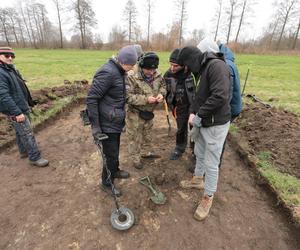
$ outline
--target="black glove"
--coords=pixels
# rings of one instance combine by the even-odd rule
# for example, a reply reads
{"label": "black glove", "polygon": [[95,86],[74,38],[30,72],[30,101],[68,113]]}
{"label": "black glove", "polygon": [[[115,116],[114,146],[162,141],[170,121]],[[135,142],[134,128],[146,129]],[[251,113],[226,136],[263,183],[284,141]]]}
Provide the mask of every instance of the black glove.
{"label": "black glove", "polygon": [[104,140],[108,139],[108,136],[104,133],[103,133],[99,130],[94,130],[93,128],[93,136],[96,143],[102,142]]}

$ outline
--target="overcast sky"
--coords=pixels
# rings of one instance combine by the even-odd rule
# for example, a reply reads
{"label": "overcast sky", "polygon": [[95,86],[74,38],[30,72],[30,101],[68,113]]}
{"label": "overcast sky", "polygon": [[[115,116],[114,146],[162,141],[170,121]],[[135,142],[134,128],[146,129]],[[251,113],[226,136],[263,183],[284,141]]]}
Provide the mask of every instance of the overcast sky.
{"label": "overcast sky", "polygon": [[[125,29],[124,13],[123,13],[127,0],[91,0],[98,23],[95,32],[101,35],[102,40],[106,41],[109,33],[114,25],[118,25]],[[216,24],[212,21],[217,8],[217,0],[188,0],[187,12],[188,14],[185,26],[185,31],[184,35],[186,38],[193,29],[203,29],[207,35],[213,34],[215,29]],[[251,17],[247,19],[249,23],[244,25],[240,37],[250,39],[259,37],[262,33],[263,30],[267,25],[272,14],[272,3],[275,0],[257,0],[257,4],[253,6],[254,12]],[[175,4],[175,0],[154,0],[154,4],[152,22],[152,32],[166,31],[175,18],[177,12]],[[137,20],[145,35],[147,19],[145,1],[143,0],[133,0],[137,8],[138,14]],[[55,8],[51,0],[41,0],[36,2],[44,3],[48,11],[49,19],[56,24]],[[71,14],[70,11],[65,14],[63,30],[71,35],[72,23],[68,22]],[[16,6],[17,0],[1,0],[1,6]],[[233,37],[236,32],[236,28],[231,32]],[[228,0],[223,0],[224,4],[230,1]],[[223,33],[225,34],[227,30],[223,28]],[[224,40],[225,36],[218,38]],[[68,0],[64,2],[69,2]],[[225,15],[225,10],[223,14]]]}

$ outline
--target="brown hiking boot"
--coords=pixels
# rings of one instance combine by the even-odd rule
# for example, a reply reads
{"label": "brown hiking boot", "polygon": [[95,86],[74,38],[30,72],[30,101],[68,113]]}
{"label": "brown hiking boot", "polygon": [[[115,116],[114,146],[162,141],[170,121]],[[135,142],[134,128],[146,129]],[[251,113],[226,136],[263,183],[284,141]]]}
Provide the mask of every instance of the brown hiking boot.
{"label": "brown hiking boot", "polygon": [[194,217],[195,219],[200,221],[205,219],[209,214],[210,209],[212,205],[213,200],[213,196],[209,197],[208,195],[205,195],[200,202],[200,203],[197,208],[194,214]]}
{"label": "brown hiking boot", "polygon": [[204,186],[203,177],[197,176],[193,176],[191,180],[184,180],[180,182],[180,187],[184,188],[185,189],[192,189],[190,188],[200,189],[200,190],[204,188]]}

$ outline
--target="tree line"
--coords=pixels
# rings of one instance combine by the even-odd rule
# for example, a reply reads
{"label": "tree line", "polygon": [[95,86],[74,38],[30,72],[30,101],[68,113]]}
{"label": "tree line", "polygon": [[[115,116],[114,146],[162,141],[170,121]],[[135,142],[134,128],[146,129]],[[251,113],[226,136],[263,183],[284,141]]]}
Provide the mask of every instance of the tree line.
{"label": "tree line", "polygon": [[[153,14],[160,2],[155,0],[145,0],[143,13],[139,13],[133,0],[128,0],[123,8],[124,26],[117,25],[113,27],[108,36],[108,42],[104,44],[99,33],[93,32],[97,27],[97,20],[90,0],[50,0],[56,15],[56,20],[50,20],[45,5],[34,0],[30,1],[19,0],[18,5],[13,8],[0,7],[0,44],[16,47],[45,48],[95,48],[116,49],[127,43],[140,43],[145,49],[168,50],[185,45],[197,45],[205,35],[203,29],[197,29],[187,32],[188,8],[189,0],[174,0],[176,12],[172,22],[166,32],[153,32],[152,25]],[[215,14],[210,21],[214,28],[210,34],[216,41],[221,39],[227,43],[232,43],[240,48],[254,47],[271,50],[290,49],[299,49],[300,9],[299,0],[273,0],[273,14],[261,37],[254,40],[247,40],[241,39],[241,33],[251,29],[251,22],[255,17],[254,7],[257,3],[256,0],[217,0],[215,8]],[[68,22],[74,23],[71,38],[66,40],[64,21],[68,16]],[[138,15],[143,15],[147,24],[144,30],[137,22]],[[101,32],[101,23],[98,28]]]}

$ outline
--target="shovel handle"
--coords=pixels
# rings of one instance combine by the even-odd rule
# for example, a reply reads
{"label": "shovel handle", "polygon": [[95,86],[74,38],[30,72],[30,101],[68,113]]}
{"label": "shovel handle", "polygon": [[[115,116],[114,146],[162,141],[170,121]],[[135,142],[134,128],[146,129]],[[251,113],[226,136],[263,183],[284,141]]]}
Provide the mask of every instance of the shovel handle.
{"label": "shovel handle", "polygon": [[[151,183],[150,178],[147,176],[140,178],[139,181],[140,183],[150,189],[150,191],[151,191],[155,194],[157,194],[157,192],[153,187]],[[145,181],[149,184],[147,184],[143,181]]]}

